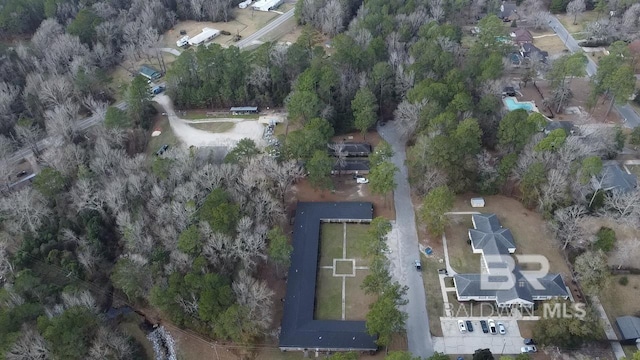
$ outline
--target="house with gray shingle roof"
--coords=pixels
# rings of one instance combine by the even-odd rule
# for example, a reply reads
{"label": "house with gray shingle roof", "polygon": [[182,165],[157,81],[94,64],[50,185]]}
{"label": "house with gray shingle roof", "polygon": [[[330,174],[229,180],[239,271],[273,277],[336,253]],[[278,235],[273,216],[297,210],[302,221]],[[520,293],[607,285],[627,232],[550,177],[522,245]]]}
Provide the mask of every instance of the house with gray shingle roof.
{"label": "house with gray shingle roof", "polygon": [[[535,302],[557,298],[569,299],[569,294],[565,284],[560,274],[549,274],[532,279],[530,275],[523,272],[518,266],[514,266],[514,261],[510,256],[517,250],[511,230],[502,227],[495,214],[472,214],[473,229],[469,229],[469,237],[473,253],[481,253],[483,269],[481,273],[473,274],[454,274],[454,283],[458,301],[494,301],[500,307],[533,307]],[[507,276],[504,272],[512,267],[511,276]]]}
{"label": "house with gray shingle roof", "polygon": [[620,343],[624,345],[633,345],[640,342],[640,318],[633,316],[623,316],[616,319],[616,324],[621,336]]}
{"label": "house with gray shingle roof", "polygon": [[625,171],[617,164],[604,165],[600,175],[592,178],[592,185],[594,190],[612,191],[629,192],[635,189],[637,185],[637,179],[634,174],[630,174]]}

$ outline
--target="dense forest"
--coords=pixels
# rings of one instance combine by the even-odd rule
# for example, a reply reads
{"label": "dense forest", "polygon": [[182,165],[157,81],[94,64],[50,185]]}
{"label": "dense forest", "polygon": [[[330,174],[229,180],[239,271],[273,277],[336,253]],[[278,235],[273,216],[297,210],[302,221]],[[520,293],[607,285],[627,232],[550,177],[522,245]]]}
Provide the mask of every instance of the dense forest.
{"label": "dense forest", "polygon": [[[496,1],[300,0],[296,6],[297,21],[306,28],[292,46],[268,43],[248,52],[213,45],[183,52],[167,72],[167,92],[179,109],[236,105],[285,106],[296,129],[282,139],[284,149],[277,158],[265,155],[251,141],[243,141],[222,161],[206,149],[171,149],[162,156],[150,158],[143,154],[153,109],[145,80],[137,76],[123,92],[125,110],[109,106],[117,95],[107,88],[109,70],[121,65],[132,71],[133,60],[155,57],[159,35],[182,19],[229,20],[232,1],[126,1],[0,0],[0,30],[12,45],[0,47],[0,175],[6,183],[15,175],[9,157],[19,147],[31,148],[41,168],[31,187],[3,193],[0,203],[0,283],[0,354],[8,359],[49,358],[127,359],[141,357],[139,345],[104,319],[103,313],[115,303],[157,309],[172,322],[208,337],[247,345],[273,335],[272,291],[257,273],[268,261],[287,266],[289,247],[284,232],[286,191],[305,174],[298,162],[303,159],[314,187],[331,187],[326,143],[333,134],[356,130],[366,133],[379,120],[392,120],[407,140],[411,183],[417,195],[424,196],[425,209],[440,209],[456,193],[508,194],[543,213],[555,231],[560,247],[571,251],[582,281],[596,294],[604,281],[587,261],[630,252],[621,241],[604,248],[596,240],[585,241],[576,224],[586,216],[606,216],[620,223],[639,223],[639,192],[623,195],[589,191],[589,179],[602,170],[602,160],[616,157],[626,138],[618,127],[598,127],[578,138],[559,131],[543,133],[545,118],[522,111],[504,112],[500,99],[505,56],[511,50],[499,39],[507,35],[507,27],[494,15],[501,3]],[[622,47],[615,47],[593,84],[594,99],[607,96],[613,103],[629,97],[629,86],[619,86],[630,61]],[[559,95],[573,77],[584,72],[582,59],[566,57],[549,65],[531,62],[530,82],[542,75],[555,79]],[[548,345],[573,346],[595,337],[595,330],[541,322],[541,334],[553,324],[569,337],[546,338]],[[619,12],[606,22],[632,32],[637,26],[626,13],[639,6],[611,0],[603,5]],[[521,15],[543,28],[546,11],[540,0],[521,3]],[[78,128],[75,121],[91,113],[106,120],[87,131]],[[434,233],[442,228],[439,215],[424,211],[423,219]],[[463,45],[463,24],[478,25],[480,35]],[[59,146],[39,150],[37,143],[46,135],[61,138]],[[382,301],[402,305],[402,289],[385,282],[395,290]],[[380,320],[375,331],[389,337]],[[372,293],[380,292],[376,284],[368,284]]]}

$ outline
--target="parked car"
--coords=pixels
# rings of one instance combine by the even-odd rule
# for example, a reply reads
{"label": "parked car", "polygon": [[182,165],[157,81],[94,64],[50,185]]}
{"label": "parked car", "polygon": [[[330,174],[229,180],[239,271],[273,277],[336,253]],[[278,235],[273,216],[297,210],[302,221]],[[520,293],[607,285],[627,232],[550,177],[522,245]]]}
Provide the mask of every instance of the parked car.
{"label": "parked car", "polygon": [[534,339],[529,338],[525,338],[524,340],[524,344],[527,345],[535,345],[535,343]]}
{"label": "parked car", "polygon": [[536,346],[532,345],[527,345],[529,346],[525,346],[521,347],[521,353],[533,353],[537,352],[537,350]]}
{"label": "parked car", "polygon": [[473,332],[473,326],[471,321],[469,320],[468,319],[465,323],[468,331],[471,332]]}
{"label": "parked car", "polygon": [[356,183],[359,184],[365,184],[369,183],[369,180],[363,177],[360,177],[356,178]]}
{"label": "parked car", "polygon": [[26,175],[27,175],[27,171],[23,171],[25,170],[18,172],[16,175],[17,178],[20,178]]}
{"label": "parked car", "polygon": [[498,330],[501,335],[505,335],[506,333],[506,329],[503,323],[502,322],[498,322],[497,324],[498,326]]}
{"label": "parked car", "polygon": [[460,332],[462,333],[466,333],[467,329],[466,330],[465,322],[462,320],[458,320],[458,327]]}
{"label": "parked car", "polygon": [[158,156],[163,154],[169,147],[169,145],[167,144],[165,144],[160,147],[160,149],[156,152],[156,156],[157,154]]}
{"label": "parked car", "polygon": [[156,95],[161,93],[165,90],[164,86],[162,86],[158,85],[160,86],[155,86],[151,89],[151,93],[152,95]]}
{"label": "parked car", "polygon": [[416,266],[416,270],[420,271],[421,269],[421,264],[420,260],[415,260],[414,263],[415,268]]}
{"label": "parked car", "polygon": [[441,274],[448,275],[448,273],[447,269],[443,268],[439,269],[438,268],[438,273]]}
{"label": "parked car", "polygon": [[488,320],[489,332],[493,335],[497,334],[497,331],[495,322],[491,319]]}
{"label": "parked car", "polygon": [[489,329],[486,321],[485,320],[481,320],[480,323],[483,333],[488,333],[489,331]]}

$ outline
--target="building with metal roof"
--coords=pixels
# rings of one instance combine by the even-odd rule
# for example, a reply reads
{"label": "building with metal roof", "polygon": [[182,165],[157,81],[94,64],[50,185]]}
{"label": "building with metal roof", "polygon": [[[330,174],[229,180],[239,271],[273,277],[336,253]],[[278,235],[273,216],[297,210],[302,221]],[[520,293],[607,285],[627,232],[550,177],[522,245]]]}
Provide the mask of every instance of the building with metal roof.
{"label": "building with metal roof", "polygon": [[260,111],[258,111],[258,107],[250,106],[246,106],[242,107],[231,107],[229,111],[234,115],[255,114],[256,114]]}
{"label": "building with metal roof", "polygon": [[340,142],[336,143],[329,143],[328,146],[331,156],[339,156],[341,153],[348,157],[367,157],[371,154],[372,150],[372,146],[367,143],[355,143]]}
{"label": "building with metal roof", "polygon": [[155,80],[159,79],[162,75],[159,71],[151,67],[146,65],[142,65],[139,70],[139,74],[150,80]]}
{"label": "building with metal roof", "polygon": [[624,345],[632,345],[640,343],[640,318],[633,316],[624,316],[616,318],[616,324],[618,328],[621,338],[620,343]]}
{"label": "building with metal roof", "polygon": [[303,202],[297,204],[293,234],[293,249],[287,281],[287,288],[278,347],[284,351],[372,351],[377,350],[376,337],[368,335],[364,321],[314,320],[316,280],[318,265],[320,233],[321,222],[341,222],[370,223],[373,217],[373,204],[366,202]]}

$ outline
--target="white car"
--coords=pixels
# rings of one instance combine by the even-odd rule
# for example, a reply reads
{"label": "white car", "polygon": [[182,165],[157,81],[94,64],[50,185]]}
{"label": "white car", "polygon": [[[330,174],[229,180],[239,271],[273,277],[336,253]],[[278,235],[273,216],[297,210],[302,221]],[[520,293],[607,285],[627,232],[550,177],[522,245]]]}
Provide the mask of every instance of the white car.
{"label": "white car", "polygon": [[458,320],[458,327],[460,332],[462,333],[466,333],[467,331],[465,324],[466,323],[462,320]]}
{"label": "white car", "polygon": [[532,345],[527,345],[529,346],[525,346],[521,347],[521,353],[533,353],[537,352],[537,350],[536,346]]}
{"label": "white car", "polygon": [[506,333],[506,329],[503,323],[499,322],[497,324],[499,333],[502,335],[505,335]]}
{"label": "white car", "polygon": [[357,177],[356,180],[357,184],[365,184],[369,183],[369,180],[367,178],[361,177]]}
{"label": "white car", "polygon": [[489,319],[488,322],[489,330],[490,334],[494,335],[497,334],[496,325],[494,321],[495,320]]}

